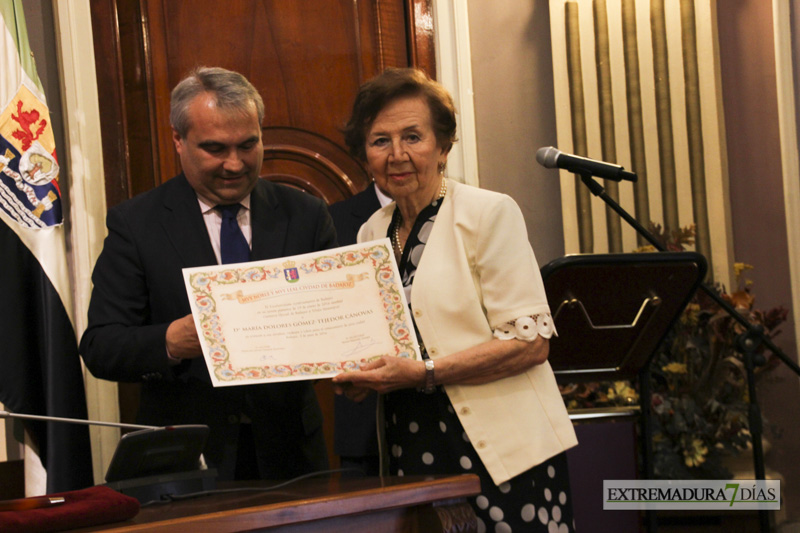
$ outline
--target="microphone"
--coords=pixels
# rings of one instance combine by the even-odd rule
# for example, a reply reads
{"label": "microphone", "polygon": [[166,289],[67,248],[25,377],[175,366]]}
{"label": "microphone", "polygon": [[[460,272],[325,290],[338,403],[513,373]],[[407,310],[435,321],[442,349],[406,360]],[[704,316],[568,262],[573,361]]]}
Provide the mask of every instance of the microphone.
{"label": "microphone", "polygon": [[623,180],[636,182],[638,178],[635,173],[627,171],[621,166],[565,153],[552,146],[550,147],[543,147],[538,150],[536,156],[537,161],[543,166],[547,168],[559,168],[567,170],[571,172],[581,174],[588,173],[593,176],[618,182]]}
{"label": "microphone", "polygon": [[137,499],[142,505],[154,501],[162,501],[167,497],[210,490],[216,487],[217,469],[207,467],[202,453],[209,433],[209,427],[204,425],[153,426],[15,413],[0,409],[0,419],[6,418],[87,425],[94,425],[138,430],[122,435],[106,472],[105,485],[117,491]]}

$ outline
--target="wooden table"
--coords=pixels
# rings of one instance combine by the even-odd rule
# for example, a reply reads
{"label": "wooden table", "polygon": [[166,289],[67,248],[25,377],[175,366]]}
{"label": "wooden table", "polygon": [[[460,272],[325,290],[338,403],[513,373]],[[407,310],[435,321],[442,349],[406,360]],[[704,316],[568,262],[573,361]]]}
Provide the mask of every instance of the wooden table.
{"label": "wooden table", "polygon": [[[236,483],[236,488],[246,487],[252,491],[216,494],[145,507],[131,520],[75,531],[155,531],[192,533],[258,531],[279,528],[281,532],[297,532],[354,533],[362,531],[377,532],[477,532],[475,513],[465,499],[480,492],[479,479],[474,474],[450,477],[399,477],[344,479],[339,478],[309,479],[272,491],[253,492],[252,488],[265,488],[273,484],[265,482]],[[219,489],[232,487],[220,485]]]}

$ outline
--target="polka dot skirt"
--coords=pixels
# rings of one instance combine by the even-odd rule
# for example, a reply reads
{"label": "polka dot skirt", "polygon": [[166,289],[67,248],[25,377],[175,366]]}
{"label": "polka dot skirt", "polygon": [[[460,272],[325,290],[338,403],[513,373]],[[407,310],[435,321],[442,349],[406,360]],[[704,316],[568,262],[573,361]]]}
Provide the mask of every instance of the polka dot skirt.
{"label": "polka dot skirt", "polygon": [[429,395],[413,390],[405,390],[389,393],[385,398],[386,428],[390,454],[390,472],[396,476],[470,473],[478,475],[481,482],[481,493],[470,501],[478,517],[478,531],[495,533],[530,532],[565,533],[574,531],[572,508],[569,486],[566,455],[562,453],[498,486],[494,484],[470,442],[445,392],[441,388]]}
{"label": "polka dot skirt", "polygon": [[[434,394],[424,394],[413,389],[399,390],[384,397],[387,440],[390,447],[390,472],[395,475],[451,475],[461,473],[472,473],[480,476],[481,494],[470,500],[478,518],[478,531],[495,533],[526,532],[566,533],[574,530],[566,457],[563,453],[498,486],[494,484],[471,444],[445,392],[440,387]],[[415,273],[442,202],[436,200],[420,212],[406,243],[399,266],[407,299],[410,303]],[[399,221],[399,213],[396,209],[386,237],[392,238],[393,229]]]}

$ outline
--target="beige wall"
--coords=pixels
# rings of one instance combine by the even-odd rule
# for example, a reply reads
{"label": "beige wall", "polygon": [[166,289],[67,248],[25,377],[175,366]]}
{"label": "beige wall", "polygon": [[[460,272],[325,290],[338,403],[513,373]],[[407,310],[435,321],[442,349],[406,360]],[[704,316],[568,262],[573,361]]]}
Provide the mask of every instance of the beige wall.
{"label": "beige wall", "polygon": [[540,266],[564,254],[559,177],[557,171],[545,169],[535,161],[536,151],[543,146],[556,145],[556,133],[549,21],[549,8],[547,0],[520,2],[516,0],[469,0],[470,39],[478,152],[480,187],[509,194],[519,203],[527,222],[529,237]]}

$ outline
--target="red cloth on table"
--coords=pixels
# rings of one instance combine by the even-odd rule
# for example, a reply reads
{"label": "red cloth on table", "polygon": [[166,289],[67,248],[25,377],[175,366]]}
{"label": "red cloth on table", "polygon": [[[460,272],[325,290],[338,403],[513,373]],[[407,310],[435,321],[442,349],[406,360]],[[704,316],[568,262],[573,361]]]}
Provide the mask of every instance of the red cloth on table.
{"label": "red cloth on table", "polygon": [[139,513],[140,505],[137,499],[122,494],[106,486],[95,486],[85,489],[46,495],[52,497],[64,497],[66,502],[47,507],[15,511],[0,511],[0,532],[22,532],[26,533],[59,531],[127,520]]}

